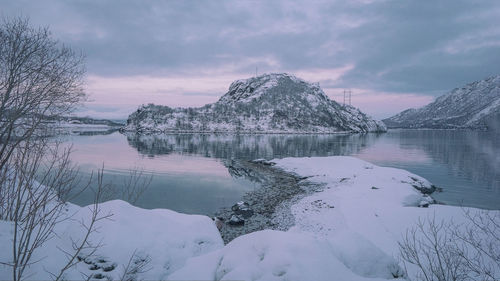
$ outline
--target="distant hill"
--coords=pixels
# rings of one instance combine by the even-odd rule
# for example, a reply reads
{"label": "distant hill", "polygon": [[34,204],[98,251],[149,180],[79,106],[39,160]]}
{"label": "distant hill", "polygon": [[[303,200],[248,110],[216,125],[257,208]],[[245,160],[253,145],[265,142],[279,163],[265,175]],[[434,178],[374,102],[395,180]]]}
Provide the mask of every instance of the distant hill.
{"label": "distant hill", "polygon": [[117,127],[121,127],[126,124],[106,119],[96,119],[88,117],[84,117],[62,116],[58,116],[56,117],[46,117],[47,121],[58,125],[67,126],[73,126],[71,125],[77,126],[88,125],[93,126],[97,125],[102,126]]}
{"label": "distant hill", "polygon": [[438,97],[435,101],[424,107],[417,109],[409,109],[382,121],[390,128],[425,128],[448,129],[462,129],[460,128],[487,130],[491,129],[496,130],[500,130],[500,74],[480,81],[474,82],[453,90],[445,95]]}
{"label": "distant hill", "polygon": [[174,108],[151,104],[143,106],[129,116],[125,130],[139,132],[240,132],[263,133],[308,133],[359,132],[375,132],[386,131],[385,125],[381,122],[373,119],[352,106],[343,106],[328,98],[317,84],[308,83],[292,75],[286,74],[267,74],[233,82],[230,86],[228,92],[215,103],[198,108]]}

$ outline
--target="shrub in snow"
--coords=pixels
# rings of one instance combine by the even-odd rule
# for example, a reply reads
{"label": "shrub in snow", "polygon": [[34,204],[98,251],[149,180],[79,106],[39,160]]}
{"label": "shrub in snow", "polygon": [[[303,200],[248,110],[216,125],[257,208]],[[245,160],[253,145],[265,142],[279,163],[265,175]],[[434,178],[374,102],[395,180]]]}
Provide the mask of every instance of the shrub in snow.
{"label": "shrub in snow", "polygon": [[400,251],[400,257],[408,273],[408,280],[441,281],[492,280],[500,280],[500,214],[483,211],[474,211],[464,210],[465,223],[457,224],[452,221],[438,221],[433,217],[429,217],[423,220],[419,220],[415,226],[407,230],[405,236],[399,243]]}

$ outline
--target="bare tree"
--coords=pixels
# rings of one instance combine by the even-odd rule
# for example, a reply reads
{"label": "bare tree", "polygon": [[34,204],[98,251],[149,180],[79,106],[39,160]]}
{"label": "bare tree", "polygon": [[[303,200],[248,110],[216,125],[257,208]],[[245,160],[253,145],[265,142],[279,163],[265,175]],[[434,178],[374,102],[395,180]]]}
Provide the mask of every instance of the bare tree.
{"label": "bare tree", "polygon": [[23,280],[26,268],[38,261],[33,259],[35,251],[53,236],[55,226],[67,217],[63,211],[70,190],[75,186],[76,170],[69,160],[69,149],[60,150],[58,145],[50,145],[46,139],[40,138],[46,131],[45,120],[51,116],[57,116],[68,113],[86,97],[82,89],[84,72],[83,57],[74,53],[71,49],[52,39],[47,28],[33,28],[26,18],[3,19],[0,25],[0,219],[13,221],[12,260],[1,263],[12,267],[12,280]]}
{"label": "bare tree", "polygon": [[56,274],[50,273],[53,277],[54,280],[64,280],[64,273],[69,269],[81,261],[89,258],[94,255],[97,249],[103,245],[99,242],[95,243],[90,242],[90,238],[91,234],[98,231],[96,224],[100,221],[111,218],[113,214],[111,213],[102,214],[101,208],[99,207],[99,203],[104,195],[106,190],[109,189],[109,185],[104,184],[103,178],[104,174],[104,166],[97,173],[97,185],[95,188],[91,188],[94,193],[93,205],[92,203],[89,207],[91,216],[87,222],[82,219],[79,223],[85,231],[83,238],[77,241],[72,239],[72,247],[71,252],[58,248],[63,252],[67,259],[67,263]]}
{"label": "bare tree", "polygon": [[400,257],[408,274],[408,268],[411,264],[416,271],[412,276],[406,276],[410,280],[441,281],[492,280],[498,280],[500,272],[500,216],[498,212],[493,213],[486,211],[472,211],[464,209],[465,223],[457,224],[452,221],[436,221],[435,217],[429,217],[424,220],[419,220],[415,227],[408,229],[403,239],[399,243]]}
{"label": "bare tree", "polygon": [[[50,239],[57,235],[54,230],[58,224],[72,219],[73,214],[66,212],[66,202],[79,193],[74,192],[80,184],[76,167],[72,165],[69,159],[70,148],[61,149],[57,143],[49,147],[42,138],[31,143],[29,139],[19,145],[7,163],[9,168],[2,170],[2,176],[5,180],[0,191],[2,198],[7,198],[1,208],[1,219],[13,221],[12,260],[8,261],[1,261],[2,264],[12,267],[12,280],[21,280],[30,276],[25,276],[25,269],[41,260],[34,258],[36,252]],[[88,208],[91,208],[90,217],[85,221],[79,222],[84,229],[83,238],[77,241],[72,241],[71,253],[61,248],[68,261],[57,274],[51,273],[55,280],[59,280],[63,277],[63,273],[77,262],[77,257],[84,251],[86,255],[92,255],[98,245],[92,245],[89,240],[90,235],[96,231],[96,223],[110,216],[110,214],[102,214],[98,204],[106,188],[102,179],[103,174],[101,169],[97,174],[97,183],[94,189],[94,203]],[[81,189],[89,187],[92,180],[92,179]]]}
{"label": "bare tree", "polygon": [[[84,71],[83,56],[77,54],[67,47],[52,39],[47,28],[33,28],[26,18],[4,19],[0,26],[0,220],[13,221],[12,259],[0,263],[12,267],[12,280],[22,280],[27,278],[26,269],[41,260],[38,250],[50,239],[57,235],[56,226],[65,221],[74,221],[73,215],[66,210],[67,202],[87,188],[92,189],[94,193],[93,204],[89,205],[90,217],[77,222],[83,229],[82,237],[76,240],[71,237],[71,249],[58,248],[68,261],[56,272],[48,272],[54,280],[64,279],[65,272],[81,261],[93,256],[100,243],[91,243],[90,236],[98,230],[97,222],[109,218],[112,214],[102,214],[99,203],[105,200],[111,186],[103,182],[104,166],[82,188],[78,175],[78,170],[70,161],[71,148],[64,148],[56,141],[45,138],[48,129],[47,120],[70,113],[73,108],[86,99],[82,88]],[[136,169],[130,172],[129,180],[125,183],[123,195],[130,201],[136,201],[152,180],[143,177],[143,172]],[[134,265],[128,275],[141,272],[147,262],[136,257]]]}
{"label": "bare tree", "polygon": [[123,181],[123,185],[119,187],[121,190],[122,198],[126,201],[134,205],[137,201],[148,188],[152,181],[153,175],[146,176],[144,169],[141,169],[137,167],[136,168],[130,169],[128,173],[128,177]]}
{"label": "bare tree", "polygon": [[6,165],[17,146],[24,141],[35,136],[39,129],[43,126],[47,116],[55,116],[68,113],[79,103],[84,100],[85,96],[82,88],[84,71],[83,56],[77,54],[69,48],[52,39],[48,28],[35,28],[30,25],[28,19],[17,18],[13,19],[4,19],[0,27],[0,170]]}
{"label": "bare tree", "polygon": [[484,210],[478,211],[472,211],[469,209],[462,209],[466,220],[465,228],[455,227],[451,229],[452,236],[458,243],[463,245],[470,250],[462,258],[468,260],[468,267],[471,271],[475,272],[485,280],[500,280],[500,212],[492,212]]}
{"label": "bare tree", "polygon": [[133,281],[137,280],[139,274],[145,273],[150,270],[149,264],[151,261],[151,257],[146,254],[140,254],[135,250],[132,254],[126,266],[123,267],[123,272],[119,280],[122,281]]}

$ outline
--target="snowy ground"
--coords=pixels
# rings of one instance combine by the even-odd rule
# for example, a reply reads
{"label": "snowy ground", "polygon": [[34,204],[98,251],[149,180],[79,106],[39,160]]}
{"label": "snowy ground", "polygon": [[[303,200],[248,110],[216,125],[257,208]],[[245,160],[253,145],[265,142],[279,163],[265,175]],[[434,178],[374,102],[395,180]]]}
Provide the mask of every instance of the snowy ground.
{"label": "snowy ground", "polygon": [[459,222],[463,219],[461,208],[441,205],[431,205],[427,208],[417,207],[433,200],[418,191],[412,186],[431,188],[431,184],[423,178],[400,169],[380,167],[352,157],[316,157],[312,158],[289,158],[273,161],[279,167],[302,176],[312,176],[309,180],[319,183],[326,183],[326,189],[304,198],[292,207],[292,212],[295,217],[296,226],[286,232],[276,231],[260,231],[237,238],[220,250],[188,260],[186,266],[169,276],[169,280],[187,280],[191,279],[212,280],[383,280],[402,275],[402,270],[398,264],[398,242],[407,228],[413,226],[418,219],[435,216],[437,220],[444,219]]}
{"label": "snowy ground", "polygon": [[[93,275],[107,279],[120,280],[127,265],[132,258],[132,265],[147,261],[144,271],[136,278],[150,280],[164,279],[167,275],[183,266],[187,258],[210,252],[223,247],[223,242],[217,229],[209,217],[198,215],[187,215],[164,209],[147,210],[135,207],[123,201],[115,200],[101,204],[101,215],[113,214],[109,220],[100,221],[97,228],[98,232],[92,234],[91,241],[95,244],[102,244],[93,257],[79,264],[67,272],[65,280],[81,280]],[[71,252],[71,239],[78,241],[84,231],[80,224],[80,220],[88,221],[90,214],[90,209],[86,207],[81,208],[70,204],[67,211],[72,219],[59,224],[56,230],[57,235],[42,246],[31,260],[43,259],[29,268],[25,275],[28,280],[52,280],[50,273],[58,273],[58,269],[65,265],[67,260],[63,252],[59,248]],[[0,220],[0,262],[11,260],[12,223]],[[0,280],[12,280],[10,268],[0,265]]]}
{"label": "snowy ground", "polygon": [[[311,181],[325,184],[325,189],[304,198],[290,208],[295,218],[295,226],[286,232],[269,230],[260,231],[241,236],[224,246],[212,219],[204,216],[186,215],[167,210],[144,210],[120,201],[110,201],[102,205],[104,212],[114,212],[113,220],[103,222],[94,238],[103,242],[104,246],[98,250],[96,257],[87,264],[82,262],[68,273],[67,279],[81,279],[80,271],[86,274],[100,273],[111,279],[118,279],[135,250],[138,259],[149,260],[148,271],[135,277],[142,279],[196,280],[387,280],[403,274],[396,257],[398,250],[397,242],[408,227],[413,226],[418,219],[434,216],[438,219],[453,219],[460,223],[463,211],[458,207],[431,204],[428,208],[419,207],[433,200],[416,190],[413,186],[430,188],[431,184],[421,177],[399,169],[379,167],[367,162],[351,157],[316,157],[312,158],[288,158],[274,161],[279,168],[307,177]],[[56,247],[69,247],[69,237],[77,237],[81,230],[76,222],[62,224],[58,232],[59,236],[45,245],[38,255],[47,257],[29,269],[33,274],[29,279],[51,279],[45,271],[55,271],[65,258]],[[0,221],[0,259],[4,261],[10,258],[11,223]],[[68,212],[77,211],[75,218],[84,218],[89,215],[87,209],[70,205]],[[8,268],[0,266],[0,279],[10,279]],[[103,270],[110,265],[116,269],[109,271]]]}

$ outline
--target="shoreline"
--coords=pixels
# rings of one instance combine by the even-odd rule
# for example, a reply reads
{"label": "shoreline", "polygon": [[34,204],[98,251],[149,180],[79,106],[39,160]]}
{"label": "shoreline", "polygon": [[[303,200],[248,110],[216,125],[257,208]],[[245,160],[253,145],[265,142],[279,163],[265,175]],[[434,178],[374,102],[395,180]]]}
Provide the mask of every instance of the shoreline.
{"label": "shoreline", "polygon": [[[97,224],[100,230],[94,241],[101,241],[102,245],[92,256],[69,271],[68,279],[77,279],[77,274],[82,272],[90,276],[118,279],[122,269],[132,257],[139,261],[148,261],[151,269],[133,276],[137,279],[187,280],[267,280],[272,277],[276,280],[331,280],[332,275],[341,280],[385,280],[414,275],[416,269],[403,267],[397,257],[399,241],[407,230],[426,217],[455,222],[460,226],[464,221],[461,208],[436,204],[428,194],[436,188],[424,178],[401,169],[383,167],[352,157],[342,156],[243,161],[228,160],[227,164],[234,174],[259,182],[263,185],[242,197],[254,213],[242,226],[224,226],[220,231],[209,217],[202,215],[189,215],[165,209],[142,209],[120,200],[107,201],[100,205],[104,213],[112,213],[114,219]],[[73,214],[74,220],[63,221],[56,231],[59,235],[48,242],[38,254],[52,258],[30,269],[35,280],[43,279],[65,262],[58,249],[70,249],[82,226],[77,222],[89,217],[90,209],[69,204],[67,214]],[[4,259],[9,260],[8,250],[12,223],[3,221],[0,225],[0,249]],[[226,217],[236,210],[225,208],[218,213]],[[0,277],[9,274],[5,267],[0,267]],[[491,211],[493,215],[500,216],[500,211]]]}
{"label": "shoreline", "polygon": [[171,130],[163,131],[148,131],[126,130],[121,128],[117,131],[125,135],[127,134],[140,135],[150,135],[165,134],[169,135],[174,134],[199,134],[208,135],[212,134],[217,135],[277,135],[319,135],[323,134],[340,135],[362,134],[371,133],[386,133],[387,131],[328,131],[319,132],[301,131],[188,131],[175,131]]}
{"label": "shoreline", "polygon": [[302,177],[274,166],[274,163],[266,161],[234,161],[238,168],[253,174],[259,178],[260,187],[253,191],[246,193],[241,199],[242,202],[247,202],[253,213],[250,217],[246,218],[243,225],[230,225],[228,222],[234,213],[231,207],[224,207],[220,209],[215,213],[215,217],[220,217],[224,219],[222,226],[219,230],[225,245],[226,244],[238,237],[243,235],[262,230],[275,230],[286,231],[295,225],[295,219],[292,213],[291,207],[300,200],[315,192],[323,190],[325,184],[320,184],[309,181],[307,177]]}
{"label": "shoreline", "polygon": [[[279,280],[331,280],[334,275],[339,280],[384,280],[416,275],[417,269],[401,263],[398,255],[400,242],[405,233],[420,221],[430,218],[437,221],[453,221],[462,227],[466,221],[460,207],[439,204],[429,194],[439,189],[427,180],[405,170],[379,166],[350,156],[333,156],[274,159],[270,161],[262,160],[242,162],[240,168],[249,173],[259,174],[264,183],[257,191],[244,195],[249,207],[257,214],[248,219],[243,226],[225,226],[219,231],[225,243],[223,248],[211,253],[189,259],[184,267],[168,276],[172,280],[233,280],[268,280],[252,276],[277,276]],[[479,209],[466,208],[472,212],[483,212]],[[222,214],[228,215],[232,212],[227,208]]]}
{"label": "shoreline", "polygon": [[[237,213],[232,209],[237,203],[231,207],[223,207],[214,213],[214,220],[222,218],[223,222],[218,228],[225,245],[239,237],[257,231],[267,230],[288,231],[291,227],[297,226],[293,212],[293,207],[303,199],[316,193],[324,191],[328,188],[328,183],[309,180],[312,176],[305,176],[289,171],[282,167],[276,167],[276,163],[271,160],[258,159],[256,160],[232,160],[230,167],[234,167],[259,183],[260,187],[243,195],[240,202],[248,203],[252,215],[244,219],[243,225],[232,225],[228,223],[232,215]],[[430,193],[419,188],[415,183],[423,187],[424,183],[415,178],[411,178],[415,181],[412,186],[417,193],[427,197],[428,203],[424,208],[430,205],[447,205],[433,198],[431,194],[442,192],[441,188],[431,185],[433,189]],[[343,178],[338,182],[341,183],[350,178]]]}

